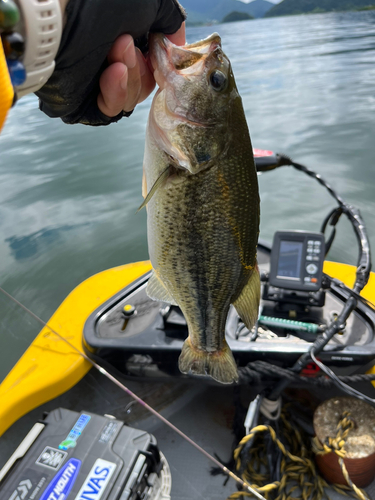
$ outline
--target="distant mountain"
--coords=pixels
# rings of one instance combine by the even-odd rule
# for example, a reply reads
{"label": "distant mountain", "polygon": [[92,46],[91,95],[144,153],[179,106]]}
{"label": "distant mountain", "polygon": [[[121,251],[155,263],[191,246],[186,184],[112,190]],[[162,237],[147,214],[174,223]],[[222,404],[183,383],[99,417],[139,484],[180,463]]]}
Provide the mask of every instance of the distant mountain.
{"label": "distant mountain", "polygon": [[235,11],[230,13],[223,18],[222,23],[226,23],[255,19],[252,16],[244,12],[237,12]]}
{"label": "distant mountain", "polygon": [[250,3],[244,3],[238,0],[180,0],[187,13],[187,24],[189,24],[220,22],[225,16],[234,11],[239,12],[244,12],[255,18],[263,17],[266,12],[273,7],[272,3],[265,0],[255,0]]}
{"label": "distant mountain", "polygon": [[374,5],[375,5],[375,0],[283,0],[282,2],[274,6],[266,13],[265,17],[270,17],[288,15],[292,15],[323,12],[336,11],[356,10]]}
{"label": "distant mountain", "polygon": [[272,8],[274,4],[265,0],[255,0],[248,4],[247,4],[249,8],[249,14],[253,16],[255,18],[259,18],[264,17],[265,14]]}

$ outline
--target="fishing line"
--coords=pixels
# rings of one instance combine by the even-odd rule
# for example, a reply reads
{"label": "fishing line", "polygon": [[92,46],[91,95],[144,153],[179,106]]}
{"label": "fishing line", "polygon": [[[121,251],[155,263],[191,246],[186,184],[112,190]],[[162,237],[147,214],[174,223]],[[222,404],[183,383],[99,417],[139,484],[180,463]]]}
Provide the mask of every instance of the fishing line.
{"label": "fishing line", "polygon": [[210,454],[164,417],[140,398],[106,370],[81,351],[70,342],[30,310],[1,287],[0,288],[0,292],[2,293],[25,311],[41,324],[46,327],[59,338],[65,342],[71,348],[81,356],[103,375],[106,377],[131,397],[138,403],[178,434],[191,445],[223,471],[238,483],[246,490],[256,497],[261,500],[267,500],[260,493],[218,461],[215,457]]}

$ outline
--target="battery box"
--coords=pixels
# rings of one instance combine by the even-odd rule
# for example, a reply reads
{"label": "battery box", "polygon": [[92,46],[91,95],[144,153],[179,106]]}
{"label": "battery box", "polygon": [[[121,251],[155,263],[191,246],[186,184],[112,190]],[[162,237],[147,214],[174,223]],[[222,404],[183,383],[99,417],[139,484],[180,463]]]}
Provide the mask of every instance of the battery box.
{"label": "battery box", "polygon": [[169,468],[165,459],[158,449],[156,439],[149,433],[126,426],[123,422],[109,416],[100,416],[84,411],[80,413],[60,408],[52,411],[41,421],[35,424],[0,472],[0,500],[170,500],[171,481]]}

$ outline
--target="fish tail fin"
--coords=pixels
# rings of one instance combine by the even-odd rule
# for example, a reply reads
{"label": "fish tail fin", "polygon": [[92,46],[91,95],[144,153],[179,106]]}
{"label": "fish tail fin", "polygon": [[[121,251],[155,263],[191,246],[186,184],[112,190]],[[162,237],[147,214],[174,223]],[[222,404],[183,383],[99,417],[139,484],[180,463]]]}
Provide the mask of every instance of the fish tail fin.
{"label": "fish tail fin", "polygon": [[238,298],[233,303],[234,306],[238,314],[248,329],[251,330],[258,318],[260,298],[260,279],[258,266],[256,265],[250,276],[248,281]]}
{"label": "fish tail fin", "polygon": [[186,374],[190,373],[200,375],[209,375],[215,380],[224,384],[229,384],[238,381],[238,375],[237,366],[230,349],[224,339],[224,345],[221,350],[210,353],[194,347],[189,336],[184,343],[181,354],[179,358],[179,368],[181,372]]}

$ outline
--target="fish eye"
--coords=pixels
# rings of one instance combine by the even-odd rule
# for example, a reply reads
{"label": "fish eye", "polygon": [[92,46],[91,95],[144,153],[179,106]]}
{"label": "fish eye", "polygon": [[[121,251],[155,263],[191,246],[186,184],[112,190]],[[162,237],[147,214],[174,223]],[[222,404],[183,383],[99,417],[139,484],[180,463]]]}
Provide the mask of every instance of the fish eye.
{"label": "fish eye", "polygon": [[226,76],[220,71],[216,70],[211,73],[209,78],[211,86],[217,91],[221,91],[225,88],[227,83],[227,79]]}

